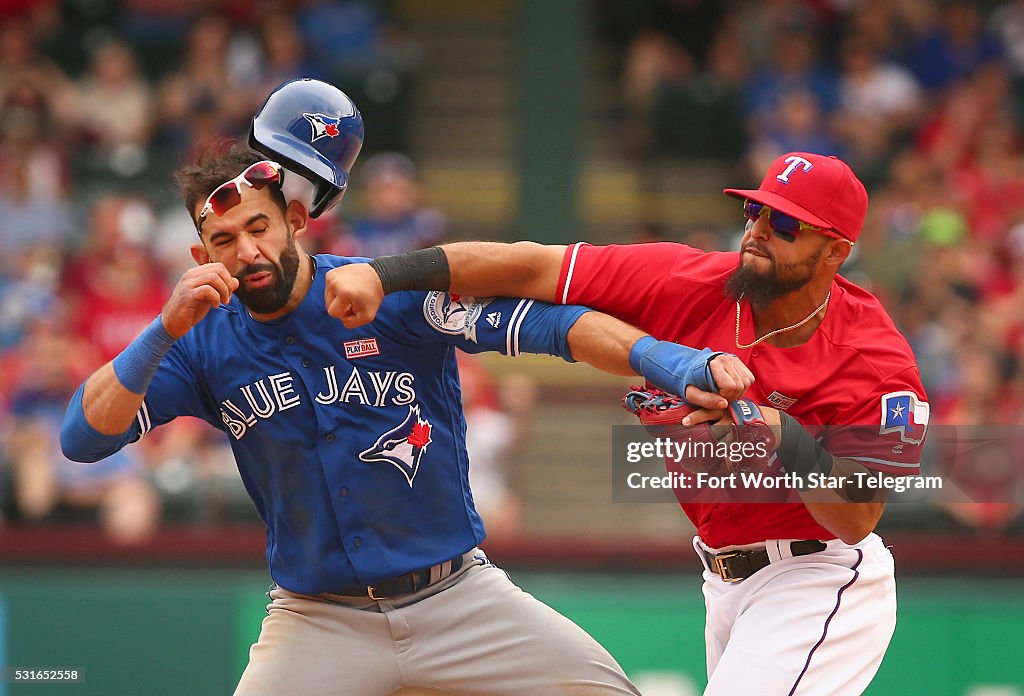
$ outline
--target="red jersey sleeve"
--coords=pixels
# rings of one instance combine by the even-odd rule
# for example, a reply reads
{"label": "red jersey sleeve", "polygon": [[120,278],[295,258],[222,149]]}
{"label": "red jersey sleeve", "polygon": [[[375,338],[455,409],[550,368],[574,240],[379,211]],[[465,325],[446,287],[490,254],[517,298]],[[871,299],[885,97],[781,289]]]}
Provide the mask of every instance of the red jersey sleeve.
{"label": "red jersey sleeve", "polygon": [[[604,312],[653,333],[664,324],[662,314],[673,315],[679,322],[679,315],[693,309],[696,316],[703,316],[707,312],[695,310],[698,303],[722,301],[721,286],[725,276],[735,267],[736,260],[725,253],[705,252],[679,243],[659,242],[641,244],[594,246],[584,243],[578,243],[568,247],[562,265],[557,291],[558,302],[565,304],[579,304]],[[660,302],[668,295],[672,295],[670,302]]]}
{"label": "red jersey sleeve", "polygon": [[895,475],[915,475],[920,473],[921,454],[929,420],[930,410],[917,368],[909,368],[877,383],[865,398],[834,420],[835,426],[826,428],[824,447],[833,455],[855,460],[869,469]]}

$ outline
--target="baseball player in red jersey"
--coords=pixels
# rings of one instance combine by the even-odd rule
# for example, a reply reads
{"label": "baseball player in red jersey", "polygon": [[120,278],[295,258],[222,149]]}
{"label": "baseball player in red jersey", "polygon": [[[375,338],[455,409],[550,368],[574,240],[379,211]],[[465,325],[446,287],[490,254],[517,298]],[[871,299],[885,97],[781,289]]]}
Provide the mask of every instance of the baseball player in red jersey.
{"label": "baseball player in red jersey", "polygon": [[[450,270],[450,292],[480,295],[510,295],[586,305],[628,321],[657,338],[737,354],[757,378],[744,396],[760,405],[764,420],[779,429],[775,459],[786,473],[827,474],[837,488],[806,488],[793,503],[683,503],[684,511],[698,529],[693,545],[704,567],[708,694],[855,694],[863,692],[876,672],[895,628],[896,600],[892,556],[873,530],[884,510],[884,486],[869,490],[861,483],[868,472],[894,476],[917,475],[929,410],[912,351],[876,298],[837,274],[861,231],[867,207],[866,190],[847,165],[836,158],[797,151],[776,159],[757,190],[725,190],[741,201],[747,221],[739,252],[707,253],[676,243],[614,246],[460,243],[444,247]],[[371,320],[383,292],[369,267],[348,266],[329,281],[329,291],[342,299],[335,310],[350,326]],[[717,420],[724,412],[704,410],[693,415],[694,422]],[[805,426],[829,425],[818,440]],[[644,361],[644,346],[638,344],[635,361]]]}

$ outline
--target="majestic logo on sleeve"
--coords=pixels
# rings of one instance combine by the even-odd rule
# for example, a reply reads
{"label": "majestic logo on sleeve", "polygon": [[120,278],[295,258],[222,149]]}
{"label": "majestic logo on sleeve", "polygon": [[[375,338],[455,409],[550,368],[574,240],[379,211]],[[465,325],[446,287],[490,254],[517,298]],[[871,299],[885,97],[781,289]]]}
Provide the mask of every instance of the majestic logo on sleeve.
{"label": "majestic logo on sleeve", "polygon": [[924,440],[929,418],[930,408],[928,402],[920,401],[914,393],[909,391],[900,391],[885,394],[881,398],[881,421],[880,434],[884,435],[893,432],[898,432],[903,442],[916,445],[921,444]]}
{"label": "majestic logo on sleeve", "polygon": [[400,425],[382,434],[373,445],[359,454],[360,461],[369,462],[381,462],[393,464],[405,477],[411,488],[419,468],[422,457],[431,442],[432,425],[426,420],[420,417],[420,405],[409,406],[409,413]]}
{"label": "majestic logo on sleeve", "polygon": [[340,119],[336,117],[330,117],[323,114],[315,113],[303,113],[303,117],[312,125],[312,132],[311,143],[325,137],[336,138],[340,133],[339,127]]}
{"label": "majestic logo on sleeve", "polygon": [[424,316],[432,328],[442,333],[453,335],[461,335],[473,342],[477,342],[477,323],[485,308],[495,298],[477,298],[436,291],[427,294],[423,306]]}

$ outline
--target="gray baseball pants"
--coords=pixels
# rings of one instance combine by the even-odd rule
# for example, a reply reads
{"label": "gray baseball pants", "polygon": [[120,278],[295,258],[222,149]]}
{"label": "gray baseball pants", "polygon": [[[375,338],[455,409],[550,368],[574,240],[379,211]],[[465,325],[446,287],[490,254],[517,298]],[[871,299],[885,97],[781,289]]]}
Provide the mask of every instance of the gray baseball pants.
{"label": "gray baseball pants", "polygon": [[566,696],[640,694],[610,654],[577,625],[514,585],[504,571],[490,563],[479,549],[466,555],[463,567],[451,577],[412,594],[381,601],[332,595],[305,596],[276,587],[258,641],[250,649],[250,661],[235,692],[236,696],[278,695],[387,696],[391,694],[444,693],[497,696]]}

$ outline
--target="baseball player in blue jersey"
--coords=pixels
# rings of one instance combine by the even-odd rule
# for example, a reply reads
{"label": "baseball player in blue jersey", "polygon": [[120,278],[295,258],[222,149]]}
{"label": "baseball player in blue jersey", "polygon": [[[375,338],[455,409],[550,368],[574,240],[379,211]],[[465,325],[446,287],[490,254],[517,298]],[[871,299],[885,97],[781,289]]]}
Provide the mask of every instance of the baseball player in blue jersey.
{"label": "baseball player in blue jersey", "polygon": [[[71,399],[60,438],[66,455],[81,462],[102,459],[179,415],[197,416],[228,434],[242,479],[267,529],[267,560],[276,588],[236,694],[334,694],[380,696],[413,686],[463,694],[633,694],[638,693],[611,656],[578,626],[522,591],[476,547],[485,536],[468,487],[465,430],[454,351],[534,352],[585,360],[608,370],[630,375],[629,351],[643,333],[607,316],[572,306],[556,306],[520,299],[459,297],[443,292],[395,292],[386,298],[374,322],[350,331],[329,314],[324,276],[332,269],[364,259],[306,255],[299,244],[309,217],[303,204],[283,198],[283,166],[247,148],[210,149],[177,174],[200,237],[191,250],[197,266],[184,273],[159,317],[119,356],[93,374]],[[287,114],[294,143],[289,169],[329,168],[333,179],[316,184],[311,213],[320,214],[341,200],[363,135],[358,111],[320,113],[315,99],[325,88],[336,105],[340,92],[325,84],[301,80],[278,89],[255,119],[253,141],[258,143],[269,113]],[[661,342],[643,376],[675,393],[719,387],[721,401],[745,390],[753,378],[735,357]],[[392,267],[381,271],[399,290],[408,269]],[[444,268],[438,267],[438,284],[448,287]]]}

